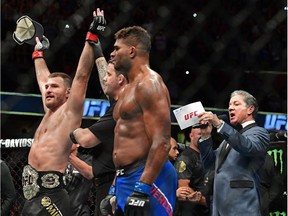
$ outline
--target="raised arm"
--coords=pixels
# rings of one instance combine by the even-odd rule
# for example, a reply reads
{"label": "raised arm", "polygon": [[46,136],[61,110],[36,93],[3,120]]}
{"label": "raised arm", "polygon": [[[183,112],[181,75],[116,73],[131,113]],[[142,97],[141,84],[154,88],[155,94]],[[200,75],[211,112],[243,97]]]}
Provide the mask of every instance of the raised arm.
{"label": "raised arm", "polygon": [[45,113],[47,109],[44,102],[45,98],[45,84],[47,83],[48,77],[50,74],[50,72],[44,59],[44,56],[43,51],[49,48],[50,44],[48,38],[47,39],[44,35],[42,40],[41,42],[37,36],[36,39],[36,44],[34,48],[34,52],[32,54],[32,59],[34,60],[34,64],[35,68],[36,76],[40,92],[41,92],[42,97],[42,101]]}
{"label": "raised arm", "polygon": [[[103,54],[100,41],[98,38],[97,34],[100,30],[104,32],[105,28],[106,22],[104,18],[104,12],[97,9],[98,10],[93,12],[93,21],[90,25],[90,28],[88,34],[87,32],[87,37],[91,39],[86,40],[89,43],[93,50],[95,62],[98,71],[99,79],[103,92],[104,90],[104,86],[103,79],[106,73],[107,67],[107,62]],[[78,128],[69,134],[73,143],[78,143],[83,147],[88,148],[92,147],[101,143],[101,140],[97,137],[87,128]]]}
{"label": "raised arm", "polygon": [[[104,91],[104,83],[103,78],[105,77],[107,69],[107,62],[105,58],[104,57],[100,57],[95,60],[95,65],[96,63],[98,73],[99,79],[101,86],[103,93]],[[109,96],[107,95],[106,96],[109,100]]]}
{"label": "raised arm", "polygon": [[73,80],[69,98],[67,102],[68,108],[72,109],[74,114],[78,114],[82,116],[83,104],[85,99],[88,82],[93,66],[94,60],[94,53],[93,46],[91,46],[91,43],[97,43],[99,42],[97,34],[105,30],[106,22],[104,16],[104,11],[97,8],[97,12],[94,11],[93,14],[94,14],[93,21],[86,36],[86,42],[79,61],[75,76]]}
{"label": "raised arm", "polygon": [[[93,48],[94,53],[95,63],[97,68],[99,80],[103,92],[104,90],[104,83],[103,78],[105,77],[107,69],[107,62],[104,56],[99,38],[97,42],[92,41],[88,41]],[[98,26],[96,21],[94,19],[90,26],[90,29],[97,29],[92,31],[96,33],[97,33]],[[98,9],[96,13],[94,10],[93,15],[93,17],[97,17],[99,14]],[[103,30],[104,32],[105,27],[105,25]],[[106,95],[108,99],[110,98]],[[103,15],[104,17],[104,13],[103,11]],[[105,21],[104,19],[104,22],[106,25]],[[103,26],[102,24],[101,28]],[[96,24],[94,23],[96,22]]]}
{"label": "raised arm", "polygon": [[86,96],[86,92],[88,84],[88,82],[93,66],[94,61],[94,57],[92,48],[87,41],[85,44],[79,60],[75,76],[74,77],[70,91],[70,95],[67,101],[67,109],[72,111],[74,113],[72,114],[81,115],[82,117],[83,104]]}

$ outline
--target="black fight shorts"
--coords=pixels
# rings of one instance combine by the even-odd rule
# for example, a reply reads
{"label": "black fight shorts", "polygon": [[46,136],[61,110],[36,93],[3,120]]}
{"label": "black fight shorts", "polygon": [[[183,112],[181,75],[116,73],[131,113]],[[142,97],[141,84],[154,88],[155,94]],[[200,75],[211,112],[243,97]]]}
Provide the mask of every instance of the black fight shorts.
{"label": "black fight shorts", "polygon": [[63,175],[64,174],[56,171],[42,171],[40,172],[36,170],[30,165],[26,165],[23,170],[22,177],[22,183],[24,196],[26,199],[21,215],[26,216],[71,216],[71,210],[69,197],[68,192],[64,189],[65,185]]}
{"label": "black fight shorts", "polygon": [[32,200],[26,200],[24,206],[22,210],[22,216],[70,216],[72,215],[70,206],[69,197],[67,191],[64,189],[59,189],[54,192],[52,191],[41,194],[40,193],[37,197],[30,199]]}

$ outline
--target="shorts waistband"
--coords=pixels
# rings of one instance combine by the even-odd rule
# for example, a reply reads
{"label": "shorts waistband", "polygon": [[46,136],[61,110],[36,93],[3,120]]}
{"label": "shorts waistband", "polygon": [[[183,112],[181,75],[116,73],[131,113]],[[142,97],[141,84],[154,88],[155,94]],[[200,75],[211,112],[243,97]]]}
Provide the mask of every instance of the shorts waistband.
{"label": "shorts waistband", "polygon": [[50,190],[61,189],[65,187],[65,181],[64,183],[63,173],[62,173],[58,171],[38,171],[28,164],[24,167],[22,175],[22,182],[24,195],[27,200],[31,199],[40,193],[46,192]]}
{"label": "shorts waistband", "polygon": [[118,177],[122,176],[126,176],[128,175],[135,170],[143,166],[145,166],[146,162],[146,158],[145,160],[141,160],[131,164],[125,166],[121,166],[116,169],[116,176]]}

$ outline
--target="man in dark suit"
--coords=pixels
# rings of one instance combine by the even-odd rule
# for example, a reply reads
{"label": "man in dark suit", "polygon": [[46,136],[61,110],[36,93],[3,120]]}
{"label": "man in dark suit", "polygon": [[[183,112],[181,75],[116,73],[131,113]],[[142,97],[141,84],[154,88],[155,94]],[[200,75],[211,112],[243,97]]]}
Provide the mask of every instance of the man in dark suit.
{"label": "man in dark suit", "polygon": [[[204,124],[208,123],[207,127],[201,129],[201,137],[199,140],[199,146],[205,170],[215,165],[214,185],[213,194],[213,206],[212,215],[217,216],[222,215],[226,216],[249,215],[261,215],[260,200],[259,193],[261,171],[263,167],[267,149],[269,142],[269,135],[268,131],[261,127],[257,126],[255,120],[258,109],[258,105],[256,99],[248,92],[241,90],[233,91],[230,97],[229,108],[229,112],[230,124],[234,126],[239,124],[244,128],[239,132],[231,126],[218,118],[213,112],[203,112],[198,115],[200,124]],[[216,150],[212,149],[213,143],[211,137],[211,133],[213,126],[224,139],[224,140]]]}

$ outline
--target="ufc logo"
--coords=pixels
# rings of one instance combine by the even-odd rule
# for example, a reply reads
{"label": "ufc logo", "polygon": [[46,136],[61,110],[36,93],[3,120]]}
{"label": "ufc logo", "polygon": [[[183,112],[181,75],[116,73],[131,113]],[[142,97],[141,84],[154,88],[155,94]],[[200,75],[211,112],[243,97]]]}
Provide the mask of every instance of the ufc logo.
{"label": "ufc logo", "polygon": [[143,207],[145,205],[145,201],[141,200],[139,200],[131,199],[129,203],[128,204],[132,206],[136,206]]}
{"label": "ufc logo", "polygon": [[33,176],[28,175],[30,176],[25,175],[27,176],[23,176],[22,183],[23,186],[25,186],[33,184],[35,182],[35,178],[34,180]]}
{"label": "ufc logo", "polygon": [[197,116],[197,111],[193,111],[193,112],[186,114],[185,114],[184,118],[185,120],[189,120],[190,119],[194,116],[194,117]]}
{"label": "ufc logo", "polygon": [[116,170],[116,176],[120,176],[124,175],[124,169],[119,169],[121,170]]}
{"label": "ufc logo", "polygon": [[101,25],[97,26],[97,30],[102,31],[106,30],[105,29],[105,26],[99,26]]}
{"label": "ufc logo", "polygon": [[279,115],[271,114],[267,114],[265,120],[264,128],[265,127],[267,129],[274,129],[279,130],[283,129],[287,130],[288,128],[287,116],[285,115]]}

